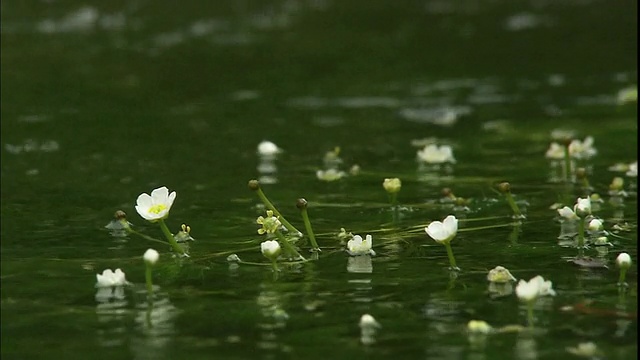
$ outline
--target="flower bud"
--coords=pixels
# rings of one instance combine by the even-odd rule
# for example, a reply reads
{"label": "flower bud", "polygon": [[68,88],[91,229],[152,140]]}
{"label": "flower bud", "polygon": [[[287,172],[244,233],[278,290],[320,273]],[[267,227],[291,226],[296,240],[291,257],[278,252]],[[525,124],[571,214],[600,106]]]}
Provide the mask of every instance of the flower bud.
{"label": "flower bud", "polygon": [[359,324],[360,328],[365,329],[373,329],[381,327],[374,317],[368,314],[364,314],[363,316],[362,314]]}
{"label": "flower bud", "polygon": [[622,269],[628,269],[631,265],[632,261],[630,255],[627,253],[622,252],[624,253],[620,253],[616,259],[616,264]]}
{"label": "flower bud", "polygon": [[146,264],[149,265],[154,265],[159,259],[159,253],[155,250],[150,248],[144,253],[143,258]]}
{"label": "flower bud", "polygon": [[624,183],[624,179],[621,177],[615,177],[609,187],[611,189],[609,190],[619,191],[623,189]]}
{"label": "flower bud", "polygon": [[603,228],[603,224],[601,220],[596,218],[594,218],[589,222],[588,227],[589,230],[594,232],[597,231],[601,231]]}
{"label": "flower bud", "polygon": [[296,207],[301,210],[307,208],[308,202],[303,198],[299,198],[296,203]]}
{"label": "flower bud", "polygon": [[470,320],[468,324],[467,325],[467,329],[469,333],[482,334],[488,334],[492,329],[490,325],[486,322],[482,320]]}
{"label": "flower bud", "polygon": [[260,188],[260,184],[259,184],[258,180],[253,179],[248,182],[248,185],[251,190],[258,190]]}
{"label": "flower bud", "polygon": [[586,178],[587,176],[587,172],[585,168],[581,167],[575,170],[576,178],[581,180]]}
{"label": "flower bud", "polygon": [[115,219],[118,220],[126,220],[126,214],[125,212],[121,210],[117,210],[114,215]]}
{"label": "flower bud", "polygon": [[504,193],[506,193],[510,192],[510,183],[506,182],[503,182],[497,185],[498,190]]}
{"label": "flower bud", "polygon": [[272,260],[275,260],[279,255],[281,251],[281,248],[279,242],[275,240],[269,240],[261,243],[261,251],[264,256]]}
{"label": "flower bud", "polygon": [[386,191],[391,194],[399,192],[401,188],[401,180],[398,178],[385,178],[383,182],[383,186]]}

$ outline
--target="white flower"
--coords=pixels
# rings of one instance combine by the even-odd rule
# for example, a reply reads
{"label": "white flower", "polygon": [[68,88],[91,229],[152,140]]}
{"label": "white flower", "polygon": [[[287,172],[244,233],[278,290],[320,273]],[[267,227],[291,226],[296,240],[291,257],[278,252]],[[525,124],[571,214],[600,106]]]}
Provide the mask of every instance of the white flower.
{"label": "white flower", "polygon": [[616,259],[616,264],[621,268],[628,269],[631,265],[632,261],[630,255],[627,253],[622,252],[624,253],[620,253]]}
{"label": "white flower", "polygon": [[564,158],[565,154],[565,147],[555,142],[551,143],[549,148],[545,154],[546,158],[559,160]]}
{"label": "white flower", "polygon": [[516,294],[520,300],[528,302],[532,301],[536,299],[541,296],[552,295],[553,297],[556,293],[552,288],[552,281],[545,281],[544,278],[538,275],[530,280],[528,282],[524,280],[520,280],[516,288]]}
{"label": "white flower", "polygon": [[268,157],[272,157],[278,154],[283,151],[277,146],[277,145],[272,142],[268,141],[261,141],[257,147],[257,151],[260,156]]}
{"label": "white flower", "polygon": [[587,215],[591,214],[591,201],[589,197],[585,197],[587,198],[578,198],[576,203],[574,207],[574,211],[576,215],[583,217]]}
{"label": "white flower", "polygon": [[153,265],[159,260],[159,253],[155,250],[150,248],[144,253],[143,258],[146,264]]}
{"label": "white flower", "polygon": [[175,191],[170,194],[168,188],[163,186],[152,191],[150,195],[144,193],[138,196],[137,200],[137,204],[135,207],[140,216],[151,222],[155,222],[159,220],[167,218],[169,214],[169,211],[176,197],[176,193]]}
{"label": "white flower", "polygon": [[457,233],[458,225],[458,219],[454,215],[450,215],[445,218],[443,222],[438,221],[434,221],[429,224],[425,229],[426,233],[433,239],[437,242],[442,244],[450,242],[454,238]]}
{"label": "white flower", "polygon": [[568,220],[576,220],[579,218],[572,209],[567,206],[565,206],[562,208],[557,210],[559,214],[559,215]]}
{"label": "white flower", "polygon": [[636,162],[629,164],[628,170],[626,173],[627,176],[632,177],[637,177],[637,164],[638,166],[637,160]]}
{"label": "white flower", "polygon": [[261,243],[261,251],[264,256],[270,259],[274,259],[277,258],[280,253],[281,249],[279,242],[275,240],[269,240]]}
{"label": "white flower", "polygon": [[383,186],[386,191],[391,194],[399,192],[401,188],[401,180],[398,178],[385,178],[383,182]]}
{"label": "white flower", "polygon": [[439,147],[435,144],[429,144],[431,145],[426,145],[423,149],[418,151],[417,154],[419,160],[431,164],[439,164],[447,162],[455,163],[456,161],[453,155],[452,148],[447,145],[443,145]]}
{"label": "white flower", "polygon": [[528,282],[524,280],[520,280],[516,288],[516,294],[520,300],[529,302],[535,300],[538,296],[538,286],[537,282],[530,281]]}
{"label": "white flower", "polygon": [[372,249],[372,235],[367,234],[364,240],[360,235],[354,235],[352,239],[348,241],[347,246],[347,250],[349,254],[353,256],[360,255],[368,255],[366,254],[374,255],[375,253]]}
{"label": "white flower", "polygon": [[539,296],[555,296],[556,294],[555,290],[552,287],[552,282],[548,280],[543,280],[545,279],[541,276],[539,275],[535,277],[531,280],[536,280],[538,283]]}
{"label": "white flower", "polygon": [[596,218],[595,218],[591,220],[588,225],[588,229],[591,231],[601,231],[603,228],[603,224],[601,220]]}
{"label": "white flower", "polygon": [[321,170],[317,170],[316,175],[319,180],[330,182],[333,181],[338,180],[346,176],[346,173],[332,168],[325,171]]}
{"label": "white flower", "polygon": [[582,141],[576,139],[572,140],[569,146],[569,152],[572,157],[578,159],[588,159],[592,157],[597,154],[597,150],[593,146],[594,138],[589,136]]}
{"label": "white flower", "polygon": [[108,287],[123,286],[129,284],[126,280],[124,272],[120,269],[116,269],[115,272],[110,269],[105,269],[102,274],[96,274],[97,284],[96,282],[96,287],[100,288],[103,287]]}

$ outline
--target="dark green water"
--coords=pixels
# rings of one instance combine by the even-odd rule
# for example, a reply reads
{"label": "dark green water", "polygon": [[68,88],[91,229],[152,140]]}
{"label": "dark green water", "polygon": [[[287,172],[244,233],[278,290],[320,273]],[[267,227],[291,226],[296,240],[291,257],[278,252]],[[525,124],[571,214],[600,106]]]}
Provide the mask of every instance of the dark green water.
{"label": "dark green water", "polygon": [[[182,4],[135,1],[100,3],[20,1],[2,3],[1,185],[2,357],[9,359],[195,359],[295,358],[562,359],[573,357],[564,348],[593,341],[607,360],[637,358],[637,179],[609,170],[610,165],[637,161],[637,103],[618,104],[617,91],[637,84],[637,1],[593,1],[288,1],[205,2]],[[554,181],[545,153],[556,128],[573,129],[579,139],[593,135],[598,154],[584,163],[591,186],[606,201],[598,212],[614,246],[605,253],[592,247],[586,254],[607,262],[608,268],[583,268],[567,262],[578,250],[559,245],[560,224],[550,206],[558,201],[570,206],[586,189]],[[256,147],[265,138],[285,149],[275,160],[274,184],[262,183],[266,193],[292,224],[304,228],[294,201],[305,196],[322,251],[318,260],[292,267],[283,266],[276,279],[268,266],[230,266],[225,257],[234,252],[247,262],[269,263],[260,253],[256,217],[263,214],[246,182],[261,177]],[[119,208],[139,231],[162,240],[160,229],[139,217],[134,208],[137,195],[165,185],[178,194],[166,224],[175,232],[186,222],[193,230],[192,258],[177,264],[166,247],[134,235],[115,237],[104,227]],[[527,280],[538,274],[552,281],[557,296],[541,298],[535,306],[535,331],[493,334],[474,342],[464,330],[470,319],[484,320],[496,327],[527,324],[526,309],[514,294],[493,299],[488,292],[487,271],[498,265],[508,267],[516,278]],[[441,220],[453,210],[439,203],[443,186],[470,200],[470,211],[458,213],[461,230],[451,244],[461,271],[451,279],[445,250],[421,230],[431,220]],[[417,162],[413,141],[432,137],[452,146],[457,161],[450,173],[424,171]],[[123,300],[96,300],[95,274],[107,269],[123,268],[133,286],[125,289]],[[347,255],[336,235],[343,228],[360,235],[371,234],[377,255],[363,265]],[[362,173],[329,183],[315,178],[325,153],[340,145],[343,171],[358,163]],[[492,190],[497,182],[510,181],[515,196],[530,203],[522,226],[513,226],[506,201]],[[158,287],[151,309],[146,300],[142,254],[151,246],[162,253],[153,279]],[[397,198],[404,209],[395,222],[381,183],[386,177],[399,177],[404,184]],[[368,312],[382,325],[372,345],[362,345],[357,321]],[[627,274],[628,292],[618,293],[615,257],[627,251],[635,262]],[[608,187],[615,176],[623,176],[628,194],[621,207],[609,203]],[[436,124],[447,115],[457,120],[450,127]]]}

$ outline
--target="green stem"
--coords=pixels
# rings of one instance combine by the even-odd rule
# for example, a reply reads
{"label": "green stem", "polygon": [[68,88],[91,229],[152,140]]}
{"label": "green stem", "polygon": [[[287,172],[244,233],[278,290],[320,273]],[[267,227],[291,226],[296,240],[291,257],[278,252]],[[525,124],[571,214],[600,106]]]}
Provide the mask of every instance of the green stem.
{"label": "green stem", "polygon": [[151,297],[148,297],[147,305],[147,309],[145,313],[145,317],[146,323],[149,328],[153,327],[152,319],[151,316],[153,309],[153,301]]}
{"label": "green stem", "polygon": [[393,215],[393,223],[397,223],[399,219],[399,208],[397,200],[397,193],[390,193],[389,196],[389,200],[392,207]]}
{"label": "green stem", "polygon": [[579,250],[584,248],[585,240],[585,218],[581,217],[579,221],[578,228],[578,246]]}
{"label": "green stem", "polygon": [[173,235],[172,235],[163,219],[159,219],[159,223],[162,231],[169,242],[169,243],[175,252],[180,255],[187,257],[189,257],[189,256],[182,247],[178,244]]}
{"label": "green stem", "polygon": [[511,193],[510,192],[506,192],[505,195],[507,202],[511,208],[513,212],[516,217],[522,217],[522,214],[513,197]]}
{"label": "green stem", "polygon": [[264,204],[268,209],[272,210],[286,228],[292,233],[299,236],[303,234],[298,230],[282,216],[282,215],[269,200],[264,193],[260,187],[255,190],[259,197]]}
{"label": "green stem", "polygon": [[272,267],[273,271],[277,273],[279,270],[277,263],[276,259],[272,260]]}
{"label": "green stem", "polygon": [[293,246],[283,235],[280,231],[276,231],[275,233],[281,245],[284,249],[287,254],[292,257],[298,259],[306,260]]}
{"label": "green stem", "polygon": [[565,145],[564,166],[563,173],[564,179],[567,183],[571,181],[570,177],[571,171],[571,159],[569,149],[569,144]]}
{"label": "green stem", "polygon": [[444,243],[444,244],[447,251],[448,258],[450,263],[450,266],[452,270],[459,270],[459,268],[457,267],[455,259],[449,242]]}
{"label": "green stem", "polygon": [[517,243],[519,235],[521,223],[519,221],[513,225],[513,229],[509,236],[509,240],[514,244]]}
{"label": "green stem", "polygon": [[148,264],[146,264],[145,276],[146,284],[146,288],[149,295],[152,295],[153,293],[152,273],[152,265]]}
{"label": "green stem", "polygon": [[534,322],[533,309],[535,300],[531,300],[533,301],[528,301],[526,305],[527,307],[527,322],[529,327],[532,328],[533,328]]}
{"label": "green stem", "polygon": [[397,206],[397,193],[389,193],[389,199],[390,203],[393,207]]}
{"label": "green stem", "polygon": [[625,282],[626,274],[627,269],[623,268],[621,268],[620,271],[618,283],[619,286],[624,286]]}
{"label": "green stem", "polygon": [[314,251],[320,251],[320,249],[315,238],[315,236],[311,226],[311,224],[306,207],[301,209],[301,212],[305,227],[311,243],[313,252]]}

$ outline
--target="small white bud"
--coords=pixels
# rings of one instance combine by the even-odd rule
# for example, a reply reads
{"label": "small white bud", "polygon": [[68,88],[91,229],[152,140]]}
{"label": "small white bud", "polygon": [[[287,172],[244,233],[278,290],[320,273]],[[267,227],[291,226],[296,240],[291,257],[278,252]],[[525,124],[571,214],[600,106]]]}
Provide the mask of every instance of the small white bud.
{"label": "small white bud", "polygon": [[632,261],[630,256],[628,253],[622,252],[624,253],[620,253],[616,259],[616,262],[619,268],[628,269],[631,265]]}
{"label": "small white bud", "polygon": [[467,326],[467,329],[469,333],[481,334],[487,334],[492,331],[492,327],[486,322],[482,320],[470,320]]}
{"label": "small white bud", "polygon": [[365,315],[362,315],[359,324],[360,328],[365,329],[369,329],[380,328],[381,326],[375,319],[372,315],[367,314],[363,314]]}
{"label": "small white bud", "polygon": [[588,229],[591,231],[601,231],[603,228],[603,224],[601,220],[599,219],[593,219],[589,222],[588,227]]}
{"label": "small white bud", "polygon": [[155,250],[150,248],[144,253],[143,258],[146,264],[150,265],[154,265],[159,259],[159,253]]}

